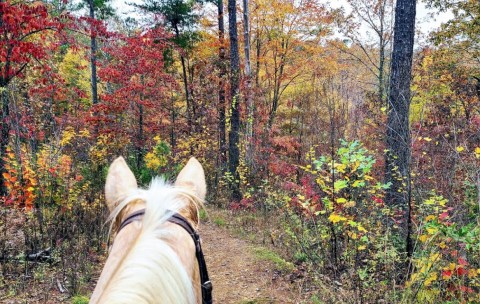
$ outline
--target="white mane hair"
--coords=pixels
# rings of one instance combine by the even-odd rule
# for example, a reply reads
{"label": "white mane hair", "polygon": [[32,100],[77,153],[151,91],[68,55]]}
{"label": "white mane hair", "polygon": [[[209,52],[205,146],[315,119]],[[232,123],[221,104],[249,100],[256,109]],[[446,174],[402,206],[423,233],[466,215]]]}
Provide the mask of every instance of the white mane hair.
{"label": "white mane hair", "polygon": [[124,207],[129,203],[136,200],[143,200],[146,204],[145,214],[142,223],[142,229],[137,239],[130,247],[123,260],[106,286],[100,302],[117,304],[124,303],[165,303],[180,304],[195,303],[195,295],[192,281],[177,255],[165,240],[175,238],[163,225],[173,213],[178,211],[190,202],[194,203],[198,207],[203,203],[192,191],[167,184],[163,179],[155,178],[147,190],[137,189],[132,193],[115,208],[109,218],[110,220],[115,219]]}

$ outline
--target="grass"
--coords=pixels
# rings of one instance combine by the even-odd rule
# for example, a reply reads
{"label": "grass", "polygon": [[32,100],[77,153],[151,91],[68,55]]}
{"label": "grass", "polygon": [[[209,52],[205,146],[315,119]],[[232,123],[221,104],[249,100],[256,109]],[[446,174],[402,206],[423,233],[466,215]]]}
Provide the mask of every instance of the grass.
{"label": "grass", "polygon": [[224,219],[220,218],[217,218],[213,219],[213,221],[216,225],[220,227],[224,227],[226,225],[226,221]]}
{"label": "grass", "polygon": [[258,259],[267,261],[271,262],[275,265],[278,270],[283,271],[289,272],[294,270],[294,265],[290,262],[285,261],[285,260],[276,253],[266,248],[260,247],[258,247],[253,250],[255,254]]}
{"label": "grass", "polygon": [[77,295],[72,297],[71,302],[73,304],[88,304],[89,302],[89,298],[85,296]]}
{"label": "grass", "polygon": [[200,221],[204,222],[208,220],[208,216],[206,210],[204,209],[200,209],[199,211],[199,215]]}

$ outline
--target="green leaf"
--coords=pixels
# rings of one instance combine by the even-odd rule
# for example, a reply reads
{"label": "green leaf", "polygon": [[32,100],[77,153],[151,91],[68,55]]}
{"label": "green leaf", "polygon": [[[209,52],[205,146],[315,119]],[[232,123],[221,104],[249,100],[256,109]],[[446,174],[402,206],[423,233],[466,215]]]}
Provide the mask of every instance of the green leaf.
{"label": "green leaf", "polygon": [[346,188],[348,186],[348,182],[345,180],[339,180],[334,183],[334,190],[335,192],[339,192],[342,189]]}
{"label": "green leaf", "polygon": [[352,186],[353,187],[363,187],[365,186],[365,182],[364,181],[360,181],[358,180],[354,182]]}

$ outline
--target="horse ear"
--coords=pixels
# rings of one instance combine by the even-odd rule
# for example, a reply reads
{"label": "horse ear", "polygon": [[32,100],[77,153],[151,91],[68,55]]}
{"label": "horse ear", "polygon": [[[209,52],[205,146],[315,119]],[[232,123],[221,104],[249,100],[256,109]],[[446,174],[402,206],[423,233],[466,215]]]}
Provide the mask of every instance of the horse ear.
{"label": "horse ear", "polygon": [[105,191],[105,196],[108,208],[111,212],[115,208],[119,201],[127,195],[133,190],[137,189],[137,183],[135,178],[132,172],[125,161],[123,157],[120,156],[111,163],[109,169],[106,180]]}
{"label": "horse ear", "polygon": [[192,157],[178,175],[175,184],[177,186],[189,188],[194,191],[197,196],[204,201],[206,194],[206,187],[205,176],[203,168],[196,158]]}

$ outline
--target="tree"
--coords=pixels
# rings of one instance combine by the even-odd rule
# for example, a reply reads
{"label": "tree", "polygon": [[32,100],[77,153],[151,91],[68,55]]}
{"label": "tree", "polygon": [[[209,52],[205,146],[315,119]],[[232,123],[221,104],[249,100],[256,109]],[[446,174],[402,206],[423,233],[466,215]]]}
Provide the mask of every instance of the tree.
{"label": "tree", "polygon": [[[345,21],[345,27],[343,30],[348,38],[351,40],[354,46],[360,48],[359,54],[350,48],[342,47],[341,50],[347,53],[366,66],[369,71],[376,77],[378,102],[383,106],[386,93],[387,68],[388,58],[388,48],[391,44],[392,32],[393,8],[394,1],[390,0],[347,0],[352,8],[352,12]],[[360,34],[358,30],[362,25],[366,25],[368,29],[373,31],[373,38],[368,34],[366,38],[364,34]]]}
{"label": "tree", "polygon": [[219,78],[218,101],[218,113],[219,145],[219,159],[222,169],[227,160],[227,153],[226,130],[226,122],[225,107],[226,103],[225,88],[225,78],[227,73],[226,58],[225,41],[224,37],[225,33],[224,16],[224,9],[223,0],[218,0],[217,6],[218,10],[218,28],[219,50],[219,59],[218,57],[219,65]]}
{"label": "tree", "polygon": [[444,44],[448,45],[456,50],[467,53],[470,57],[474,59],[474,64],[478,65],[480,58],[480,1],[458,0],[428,0],[427,3],[443,12],[448,11],[452,12],[454,17],[443,24],[440,29],[434,32],[432,36],[433,40],[437,45]]}
{"label": "tree", "polygon": [[98,49],[97,42],[98,29],[99,23],[97,19],[101,20],[113,15],[113,9],[108,2],[110,0],[83,0],[79,7],[87,7],[90,26],[90,55],[91,77],[91,89],[92,105],[96,105],[98,102],[98,90],[97,67],[97,53]]}
{"label": "tree", "polygon": [[462,54],[463,60],[463,64],[467,67],[475,67],[475,71],[470,76],[477,81],[477,95],[480,99],[480,2],[476,1],[458,0],[438,1],[440,0],[429,0],[428,3],[442,11],[451,11],[455,17],[442,24],[440,29],[432,33],[431,37],[434,43],[438,46],[445,46],[454,50],[458,53]]}
{"label": "tree", "polygon": [[[191,48],[197,37],[192,27],[196,22],[198,17],[194,10],[194,5],[198,2],[187,0],[145,0],[144,3],[136,6],[141,9],[151,13],[163,16],[163,25],[173,31],[174,35],[174,42],[186,52],[187,50]],[[188,80],[186,57],[184,53],[180,51],[180,56],[185,95],[186,99],[186,111],[188,123],[189,126],[193,126],[195,113],[195,107]]]}
{"label": "tree", "polygon": [[[312,58],[309,50],[322,46],[323,38],[330,33],[329,25],[333,22],[333,18],[328,12],[325,6],[313,0],[303,1],[276,0],[272,1],[256,0],[256,9],[251,13],[252,23],[261,28],[255,31],[263,37],[255,37],[257,44],[257,75],[263,74],[263,79],[259,79],[259,84],[267,92],[268,110],[268,131],[272,127],[284,93],[300,77],[304,75],[305,63]],[[263,68],[260,73],[258,69]]]}
{"label": "tree", "polygon": [[128,134],[127,142],[131,143],[135,151],[137,169],[141,168],[145,154],[145,147],[148,139],[154,137],[159,130],[167,124],[168,108],[162,103],[175,87],[173,78],[165,73],[163,54],[169,45],[167,41],[169,36],[162,27],[157,27],[142,34],[138,34],[126,38],[118,43],[114,43],[106,49],[110,58],[110,63],[100,71],[101,78],[113,85],[112,91],[103,96],[104,102],[99,106],[98,115],[103,114],[101,118],[104,124],[102,133]]}
{"label": "tree", "polygon": [[231,114],[230,121],[231,123],[229,137],[229,170],[231,181],[231,199],[238,202],[242,197],[240,189],[240,180],[238,171],[239,161],[239,143],[240,113],[239,109],[240,101],[239,95],[240,79],[240,66],[239,51],[237,27],[236,8],[236,0],[228,0],[229,27],[230,49],[230,97],[231,101],[230,110]]}
{"label": "tree", "polygon": [[[478,133],[480,122],[480,99],[477,92],[477,81],[472,79],[472,75],[479,72],[477,66],[465,64],[465,54],[453,48],[427,48],[419,51],[419,60],[415,60],[412,88],[413,94],[410,115],[410,121],[416,137],[412,138],[412,172],[422,172],[417,174],[414,180],[417,188],[429,190],[434,189],[439,194],[448,199],[453,206],[461,205],[468,201],[468,192],[464,190],[466,184],[475,185],[479,167],[474,165],[468,158],[466,151],[474,151],[479,144]],[[456,213],[456,218],[460,219],[462,215],[467,219],[469,210],[466,208]]]}
{"label": "tree", "polygon": [[410,95],[410,87],[412,71],[412,64],[415,27],[416,0],[398,0],[396,4],[394,31],[394,38],[389,95],[388,102],[387,133],[386,143],[387,147],[386,168],[386,182],[391,184],[385,197],[386,202],[400,211],[403,217],[400,232],[402,236],[406,238],[406,251],[409,258],[412,254],[413,248],[411,236],[412,223],[411,214],[411,180],[410,176],[411,148],[411,142],[409,126]]}
{"label": "tree", "polygon": [[10,110],[8,86],[14,78],[23,76],[27,67],[33,63],[38,63],[48,56],[47,50],[59,46],[55,43],[49,43],[46,38],[46,31],[52,31],[58,33],[63,29],[63,25],[58,18],[53,18],[48,14],[48,10],[46,6],[37,2],[31,4],[27,3],[14,3],[2,0],[0,3],[0,88],[2,117],[1,124],[0,153],[0,195],[6,195],[6,189],[3,181],[5,170],[4,158],[10,137]]}
{"label": "tree", "polygon": [[249,13],[249,0],[243,0],[243,18],[244,40],[245,66],[245,75],[246,81],[245,96],[245,100],[247,107],[246,137],[246,158],[247,164],[251,166],[253,161],[253,148],[254,150],[253,135],[254,111],[252,88],[252,80],[250,58],[250,36]]}

